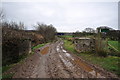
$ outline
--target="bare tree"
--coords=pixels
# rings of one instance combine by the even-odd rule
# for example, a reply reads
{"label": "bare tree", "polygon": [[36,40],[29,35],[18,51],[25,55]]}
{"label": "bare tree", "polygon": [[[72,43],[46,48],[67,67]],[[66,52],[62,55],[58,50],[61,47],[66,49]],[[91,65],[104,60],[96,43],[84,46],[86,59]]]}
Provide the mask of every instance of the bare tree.
{"label": "bare tree", "polygon": [[48,25],[41,23],[43,24],[38,23],[37,25],[37,29],[42,36],[44,37],[44,41],[46,42],[51,41],[55,39],[56,29],[57,28],[54,28],[52,24]]}
{"label": "bare tree", "polygon": [[84,31],[88,33],[95,33],[95,30],[92,28],[85,28],[85,30]]}
{"label": "bare tree", "polygon": [[17,22],[11,22],[3,21],[2,23],[1,21],[2,27],[3,28],[7,28],[17,30],[25,30],[25,28],[24,23],[20,22],[19,21],[19,25]]}
{"label": "bare tree", "polygon": [[19,29],[21,30],[25,30],[26,29],[23,22],[19,22]]}
{"label": "bare tree", "polygon": [[0,11],[0,28],[2,28],[2,23],[4,16],[2,8]]}
{"label": "bare tree", "polygon": [[0,12],[0,21],[3,20],[4,16],[3,11],[2,9]]}

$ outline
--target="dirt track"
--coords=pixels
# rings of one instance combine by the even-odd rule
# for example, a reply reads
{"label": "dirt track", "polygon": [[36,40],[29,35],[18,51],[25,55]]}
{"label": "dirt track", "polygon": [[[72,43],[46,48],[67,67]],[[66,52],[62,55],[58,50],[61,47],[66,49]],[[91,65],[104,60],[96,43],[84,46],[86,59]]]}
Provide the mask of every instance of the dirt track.
{"label": "dirt track", "polygon": [[72,54],[71,54],[64,49],[62,45],[64,44],[62,43],[64,42],[60,41],[55,42],[57,43],[49,44],[40,49],[41,50],[37,52],[31,57],[26,60],[25,60],[24,64],[22,64],[16,72],[16,74],[12,77],[15,78],[111,78],[111,77],[113,78],[117,76],[111,74],[111,73],[105,71],[92,65],[87,64],[87,63],[78,57]]}

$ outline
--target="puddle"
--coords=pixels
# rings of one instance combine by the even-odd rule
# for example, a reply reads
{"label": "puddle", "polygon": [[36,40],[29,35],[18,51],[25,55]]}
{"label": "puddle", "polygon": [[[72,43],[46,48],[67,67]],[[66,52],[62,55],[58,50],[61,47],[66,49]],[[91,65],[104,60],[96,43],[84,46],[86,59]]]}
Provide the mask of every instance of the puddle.
{"label": "puddle", "polygon": [[57,51],[61,50],[59,48],[59,44],[56,49]]}
{"label": "puddle", "polygon": [[71,64],[73,63],[69,62],[69,60],[66,61],[60,54],[59,56],[63,62],[67,67],[71,67],[73,65]]}
{"label": "puddle", "polygon": [[58,51],[61,49],[57,48],[55,49]]}
{"label": "puddle", "polygon": [[68,53],[65,54],[69,57],[70,57],[72,56]]}
{"label": "puddle", "polygon": [[66,54],[67,51],[63,49],[63,53],[64,51]]}
{"label": "puddle", "polygon": [[57,51],[59,51],[59,48],[56,48]]}
{"label": "puddle", "polygon": [[49,49],[49,47],[46,47],[39,52],[43,55],[44,55],[48,53]]}
{"label": "puddle", "polygon": [[63,49],[62,45],[61,48],[62,49]]}
{"label": "puddle", "polygon": [[72,59],[73,61],[74,59],[72,57],[69,53],[66,53],[66,56]]}

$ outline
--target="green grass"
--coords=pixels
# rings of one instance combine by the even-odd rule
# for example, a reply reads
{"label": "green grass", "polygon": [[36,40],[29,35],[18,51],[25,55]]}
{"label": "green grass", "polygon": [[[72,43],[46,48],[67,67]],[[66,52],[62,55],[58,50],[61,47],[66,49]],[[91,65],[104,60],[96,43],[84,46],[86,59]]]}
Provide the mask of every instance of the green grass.
{"label": "green grass", "polygon": [[[29,57],[31,54],[29,55],[24,55],[20,56],[17,63],[9,64],[11,65],[2,66],[2,73],[6,72],[7,71],[11,68],[15,66],[16,64],[21,63],[25,60],[25,58]],[[14,74],[15,73],[12,73],[8,74],[2,75],[2,78],[11,78]]]}
{"label": "green grass", "polygon": [[2,73],[6,72],[8,70],[15,65],[24,61],[25,59],[26,58],[30,56],[31,55],[33,54],[30,54],[26,55],[28,54],[24,55],[19,56],[19,57],[16,62],[17,63],[13,63],[8,65],[2,66]]}
{"label": "green grass", "polygon": [[40,44],[32,48],[32,50],[34,50],[38,48],[42,47],[47,43],[43,44]]}
{"label": "green grass", "polygon": [[[2,68],[0,68],[2,70],[2,74],[3,73],[7,71],[11,68],[15,66],[17,64],[23,63],[24,60],[30,56],[33,55],[34,52],[32,52],[28,55],[21,55],[19,58],[17,63],[9,64],[11,65],[2,66]],[[3,80],[5,78],[13,78],[11,77],[15,74],[13,73],[9,73],[11,74],[6,74],[2,75]],[[0,77],[1,79],[1,74]]]}
{"label": "green grass", "polygon": [[100,66],[108,71],[115,73],[115,74],[120,76],[119,67],[118,66],[118,62],[120,59],[120,57],[110,56],[106,57],[102,57],[96,56],[93,54],[87,54],[81,53],[77,55],[80,56],[84,59],[91,62],[91,63],[96,64]]}
{"label": "green grass", "polygon": [[64,40],[64,46],[66,50],[73,52],[75,52],[74,46],[75,45],[71,43],[73,42],[66,40]]}
{"label": "green grass", "polygon": [[8,78],[12,78],[14,74],[15,73],[9,73],[11,74],[2,75],[2,79]]}
{"label": "green grass", "polygon": [[109,44],[113,47],[119,51],[120,51],[120,43],[117,41],[108,41],[108,45]]}
{"label": "green grass", "polygon": [[[16,64],[10,64],[12,65],[3,66],[2,69],[2,73],[6,72],[8,70],[14,66]],[[0,78],[4,79],[5,78],[13,78],[11,77],[15,74],[13,73],[9,73],[11,74],[6,74],[0,75]]]}
{"label": "green grass", "polygon": [[2,69],[2,73],[3,73],[8,70],[12,67],[12,63],[11,65],[3,66]]}
{"label": "green grass", "polygon": [[74,36],[72,35],[62,35],[59,37],[66,38],[72,38]]}
{"label": "green grass", "polygon": [[101,57],[97,56],[94,52],[94,54],[86,53],[76,53],[75,49],[74,48],[74,44],[73,46],[72,42],[65,40],[64,41],[64,45],[65,49],[79,56],[87,61],[89,61],[94,64],[97,65],[98,65],[107,70],[114,73],[119,76],[120,76],[120,69],[118,67],[118,63],[120,62],[118,62],[120,59],[120,57],[111,56],[105,57]]}

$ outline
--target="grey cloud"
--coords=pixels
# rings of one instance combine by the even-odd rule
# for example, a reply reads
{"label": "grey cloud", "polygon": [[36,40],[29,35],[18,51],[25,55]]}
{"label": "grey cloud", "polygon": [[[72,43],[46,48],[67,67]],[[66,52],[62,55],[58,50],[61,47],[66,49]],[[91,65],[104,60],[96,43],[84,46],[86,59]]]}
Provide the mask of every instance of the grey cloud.
{"label": "grey cloud", "polygon": [[99,25],[104,25],[109,26],[115,29],[119,28],[118,27],[117,21],[118,15],[118,9],[117,2],[83,2],[85,3],[77,2],[66,2],[68,3],[60,2],[61,3],[55,2],[38,2],[40,3],[32,2],[4,2],[2,7],[3,7],[5,15],[6,15],[6,19],[12,21],[10,20],[17,21],[23,21],[29,29],[33,29],[32,26],[34,24],[37,22],[42,22],[48,24],[52,24],[56,27],[58,31],[62,31],[63,32],[67,31],[67,32],[71,31],[73,32],[77,30],[81,31],[86,27],[91,27],[95,28],[101,26]]}

